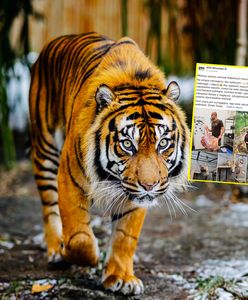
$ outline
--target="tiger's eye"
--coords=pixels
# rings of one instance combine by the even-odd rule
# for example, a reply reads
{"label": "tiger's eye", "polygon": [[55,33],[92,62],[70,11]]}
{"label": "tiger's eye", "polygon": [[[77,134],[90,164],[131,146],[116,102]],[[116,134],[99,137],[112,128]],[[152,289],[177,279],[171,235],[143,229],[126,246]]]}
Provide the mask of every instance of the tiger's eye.
{"label": "tiger's eye", "polygon": [[159,146],[160,148],[164,148],[168,145],[168,141],[165,139],[161,139],[160,143],[159,141]]}
{"label": "tiger's eye", "polygon": [[132,147],[132,143],[128,140],[125,140],[123,141],[123,145],[126,149],[130,149]]}

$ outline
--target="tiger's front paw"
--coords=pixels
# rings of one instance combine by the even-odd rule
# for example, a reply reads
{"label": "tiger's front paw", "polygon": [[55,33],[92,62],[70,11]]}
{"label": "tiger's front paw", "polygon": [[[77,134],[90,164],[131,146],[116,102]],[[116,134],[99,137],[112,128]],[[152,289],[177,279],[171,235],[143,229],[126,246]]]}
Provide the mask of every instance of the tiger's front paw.
{"label": "tiger's front paw", "polygon": [[67,243],[62,243],[61,246],[61,253],[64,259],[69,262],[79,264],[77,265],[86,266],[96,266],[98,262],[99,257],[99,253],[98,244],[96,238],[87,233],[83,232],[77,232],[79,233],[75,234],[68,239],[67,238]]}
{"label": "tiger's front paw", "polygon": [[104,277],[102,281],[104,288],[113,292],[119,292],[125,295],[138,295],[143,293],[144,291],[144,286],[141,280],[135,276],[133,275],[128,275],[120,276],[115,274],[111,274],[109,275]]}
{"label": "tiger's front paw", "polygon": [[61,242],[61,238],[55,235],[53,235],[47,239],[47,258],[48,266],[51,268],[63,268],[67,265],[66,264],[60,252]]}
{"label": "tiger's front paw", "polygon": [[48,264],[51,265],[55,265],[59,264],[64,261],[62,256],[61,255],[60,251],[55,251],[57,250],[50,249],[48,252]]}

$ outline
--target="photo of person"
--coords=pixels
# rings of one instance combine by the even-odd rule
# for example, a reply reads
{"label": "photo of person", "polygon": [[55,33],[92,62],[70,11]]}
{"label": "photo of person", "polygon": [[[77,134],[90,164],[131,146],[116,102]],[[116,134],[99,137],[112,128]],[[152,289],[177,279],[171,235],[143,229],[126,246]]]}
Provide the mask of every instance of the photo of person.
{"label": "photo of person", "polygon": [[241,111],[237,111],[236,113],[235,128],[234,148],[234,153],[237,154],[248,154],[248,112]]}
{"label": "photo of person", "polygon": [[210,109],[201,109],[199,108],[195,110],[194,125],[195,123],[194,130],[193,149],[195,150],[210,151],[215,152],[232,153],[233,151],[234,126],[235,118],[235,112],[231,111],[218,110]]}
{"label": "photo of person", "polygon": [[225,130],[222,120],[218,119],[217,114],[217,112],[212,112],[211,115],[211,129],[207,128],[212,134],[212,136],[218,139],[218,144],[220,147],[221,143],[221,140]]}

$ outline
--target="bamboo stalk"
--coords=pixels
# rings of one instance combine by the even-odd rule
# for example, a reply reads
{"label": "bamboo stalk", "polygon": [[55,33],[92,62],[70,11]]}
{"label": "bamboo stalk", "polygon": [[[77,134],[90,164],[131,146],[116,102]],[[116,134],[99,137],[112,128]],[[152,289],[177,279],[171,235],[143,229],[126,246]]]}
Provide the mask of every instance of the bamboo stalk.
{"label": "bamboo stalk", "polygon": [[3,150],[3,160],[4,166],[8,169],[10,169],[15,163],[16,156],[12,132],[10,128],[9,129],[8,119],[9,121],[8,114],[8,106],[7,101],[6,86],[6,82],[3,75],[2,74],[2,69],[0,66],[0,113],[1,111],[0,118],[0,130],[3,146],[2,144]]}
{"label": "bamboo stalk", "polygon": [[128,0],[121,0],[121,14],[122,30],[122,34],[123,36],[127,36],[128,34],[128,10],[127,8],[128,4]]}

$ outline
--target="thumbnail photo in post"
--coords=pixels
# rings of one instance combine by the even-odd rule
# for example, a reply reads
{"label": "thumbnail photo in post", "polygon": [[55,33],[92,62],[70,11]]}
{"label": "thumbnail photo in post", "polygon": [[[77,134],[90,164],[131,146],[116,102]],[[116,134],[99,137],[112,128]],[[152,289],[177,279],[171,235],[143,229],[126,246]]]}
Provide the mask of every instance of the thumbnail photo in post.
{"label": "thumbnail photo in post", "polygon": [[211,151],[215,152],[218,151],[225,153],[232,153],[233,151],[234,134],[235,116],[235,111],[229,111],[212,109],[208,109],[196,108],[194,118],[194,125],[193,148],[194,150]]}
{"label": "thumbnail photo in post", "polygon": [[193,118],[191,142],[191,157],[189,175],[190,180],[210,181],[228,183],[237,183],[248,184],[248,68],[242,67],[218,65],[197,64],[195,81]]}
{"label": "thumbnail photo in post", "polygon": [[[237,154],[248,154],[248,112],[238,111],[237,113],[236,111],[235,130],[234,149],[234,153]],[[248,98],[247,101],[248,103]]]}
{"label": "thumbnail photo in post", "polygon": [[217,176],[216,180],[218,181],[227,182],[232,182],[233,180],[234,161],[234,158],[232,154],[222,153],[218,153],[217,168]]}
{"label": "thumbnail photo in post", "polygon": [[191,172],[191,179],[196,180],[205,180],[216,181],[217,171],[217,165],[218,153],[214,152],[200,151],[196,150],[192,151]]}

